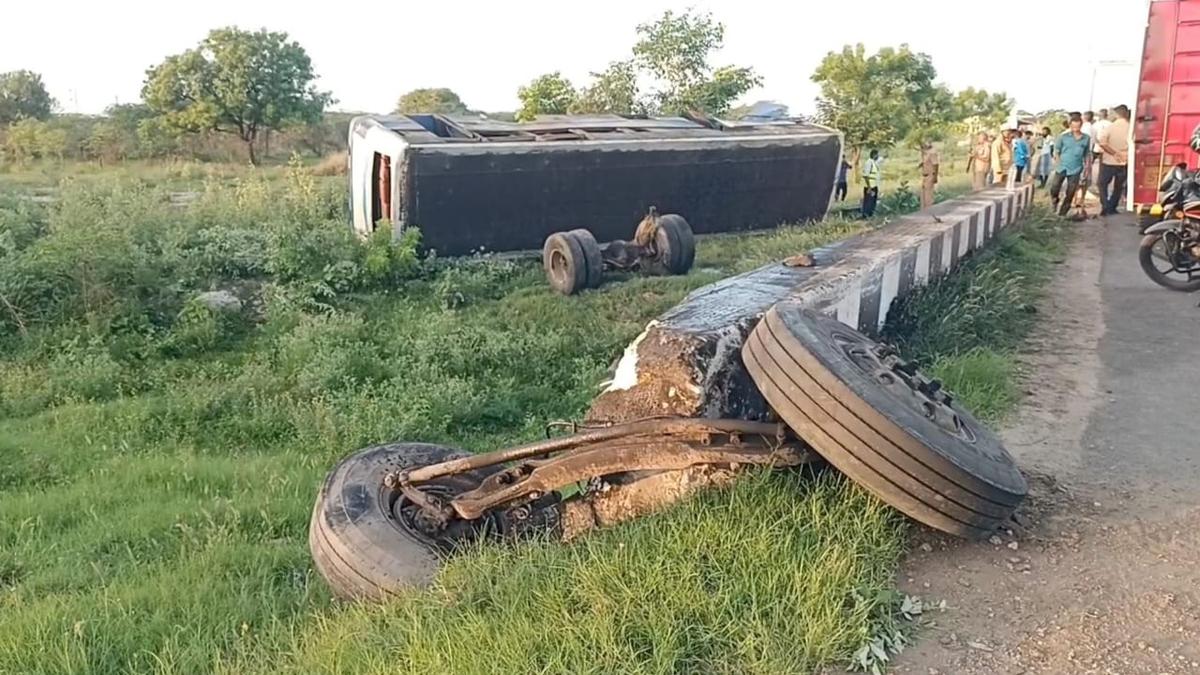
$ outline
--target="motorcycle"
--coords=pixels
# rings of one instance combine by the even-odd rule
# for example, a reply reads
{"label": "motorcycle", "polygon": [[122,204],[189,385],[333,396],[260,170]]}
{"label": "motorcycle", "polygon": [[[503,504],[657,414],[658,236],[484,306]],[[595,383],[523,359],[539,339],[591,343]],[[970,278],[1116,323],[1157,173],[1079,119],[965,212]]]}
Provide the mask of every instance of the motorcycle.
{"label": "motorcycle", "polygon": [[1196,173],[1189,171],[1184,163],[1174,167],[1160,186],[1161,200],[1164,213],[1171,217],[1144,229],[1139,251],[1139,261],[1143,270],[1152,281],[1168,289],[1185,292],[1200,291],[1200,186]]}

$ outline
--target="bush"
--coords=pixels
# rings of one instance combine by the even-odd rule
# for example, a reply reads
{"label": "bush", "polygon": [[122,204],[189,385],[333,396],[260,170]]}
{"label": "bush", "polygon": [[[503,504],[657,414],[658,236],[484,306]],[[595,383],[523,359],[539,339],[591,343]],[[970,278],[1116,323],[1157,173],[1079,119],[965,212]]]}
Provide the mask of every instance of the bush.
{"label": "bush", "polygon": [[902,180],[894,191],[885,195],[881,201],[879,206],[882,213],[890,215],[898,215],[917,211],[920,207],[920,197],[912,191],[907,180]]}
{"label": "bush", "polygon": [[531,266],[522,265],[510,260],[490,260],[482,262],[471,262],[449,266],[439,275],[434,291],[440,305],[447,310],[458,309],[480,301],[500,298],[508,292],[510,286],[509,282]]}
{"label": "bush", "polygon": [[162,335],[164,352],[175,355],[196,354],[222,345],[242,332],[234,326],[218,326],[187,300],[208,289],[274,285],[288,289],[276,297],[286,297],[301,311],[330,311],[350,293],[399,286],[426,273],[429,265],[419,254],[420,232],[411,229],[394,244],[386,231],[364,242],[347,227],[343,192],[335,187],[317,184],[311,174],[295,160],[283,185],[256,178],[237,180],[229,189],[210,179],[195,202],[179,207],[164,190],[129,181],[83,185],[64,182],[59,201],[48,208],[9,198],[0,202],[0,337],[72,325],[86,327],[86,334],[111,337],[135,327],[144,335]]}
{"label": "bush", "polygon": [[187,356],[201,354],[229,344],[244,329],[244,322],[239,315],[215,310],[195,298],[187,302],[174,321],[161,346],[163,354],[174,356]]}

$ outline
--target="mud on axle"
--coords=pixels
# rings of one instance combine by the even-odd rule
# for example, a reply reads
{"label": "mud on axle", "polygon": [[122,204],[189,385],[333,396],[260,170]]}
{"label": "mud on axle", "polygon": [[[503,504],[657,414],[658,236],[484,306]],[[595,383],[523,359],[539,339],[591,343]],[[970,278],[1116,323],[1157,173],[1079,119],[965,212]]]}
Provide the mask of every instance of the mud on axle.
{"label": "mud on axle", "polygon": [[439,556],[482,538],[516,538],[535,532],[569,540],[589,530],[645,515],[699,488],[728,482],[740,467],[755,465],[790,467],[814,461],[816,457],[783,424],[730,420],[659,418],[623,424],[583,428],[570,435],[477,455],[428,444],[394,444],[369,448],[347,458],[329,475],[318,498],[309,533],[315,563],[336,594],[344,598],[381,598],[402,588],[428,584],[437,568]]}

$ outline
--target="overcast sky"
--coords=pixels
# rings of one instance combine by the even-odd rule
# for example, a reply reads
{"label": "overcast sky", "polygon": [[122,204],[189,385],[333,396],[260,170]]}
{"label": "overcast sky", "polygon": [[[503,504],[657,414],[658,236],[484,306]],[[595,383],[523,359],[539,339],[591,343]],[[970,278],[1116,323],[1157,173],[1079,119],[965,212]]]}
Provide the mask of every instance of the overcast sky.
{"label": "overcast sky", "polygon": [[[64,111],[93,113],[114,102],[137,102],[145,68],[196,44],[210,29],[228,25],[286,31],[309,51],[323,88],[333,91],[338,109],[387,112],[402,92],[418,87],[445,86],[456,90],[472,108],[497,111],[516,109],[516,87],[542,73],[558,69],[579,85],[610,61],[626,57],[635,38],[634,27],[670,8],[707,10],[726,25],[726,45],[713,64],[753,65],[765,83],[746,100],[771,99],[790,105],[795,112],[810,111],[817,89],[808,78],[825,53],[859,41],[871,49],[905,42],[931,55],[941,80],[955,89],[971,86],[1007,91],[1023,109],[1086,109],[1094,95],[1095,108],[1123,101],[1133,105],[1148,0],[1107,0],[1010,4],[969,0],[803,0],[788,2],[628,0],[597,2],[534,0],[436,2],[322,2],[309,9],[294,0],[206,0],[194,3],[130,0],[67,0],[32,2],[14,0],[5,7],[6,24],[0,36],[0,72],[25,68],[40,72]],[[1104,21],[1093,20],[1088,8],[1104,7]],[[1103,61],[1125,61],[1125,65],[1093,65]]]}

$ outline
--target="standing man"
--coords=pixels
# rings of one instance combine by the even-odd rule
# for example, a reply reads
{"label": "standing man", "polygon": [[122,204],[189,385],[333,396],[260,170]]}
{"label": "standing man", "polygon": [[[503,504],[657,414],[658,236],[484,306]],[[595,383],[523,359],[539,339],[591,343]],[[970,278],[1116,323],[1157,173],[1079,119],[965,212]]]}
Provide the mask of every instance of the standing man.
{"label": "standing man", "polygon": [[1099,131],[1096,146],[1101,149],[1099,181],[1099,191],[1102,211],[1100,215],[1115,215],[1126,184],[1129,143],[1131,129],[1129,120],[1130,112],[1127,106],[1121,104],[1114,109],[1115,119],[1103,129]]}
{"label": "standing man", "polygon": [[938,182],[940,158],[938,154],[934,149],[932,143],[927,141],[922,144],[921,153],[921,161],[919,166],[922,179],[921,210],[929,209],[934,203],[936,186]]}
{"label": "standing man", "polygon": [[[1082,132],[1083,118],[1077,113],[1072,113],[1069,123],[1069,130],[1061,135],[1056,141],[1054,150],[1058,165],[1052,177],[1050,187],[1052,204],[1060,216],[1066,216],[1070,209],[1074,195],[1078,188],[1091,145],[1091,138]],[[1060,199],[1060,193],[1065,181],[1068,193]]]}
{"label": "standing man", "polygon": [[1013,151],[1011,145],[1011,130],[1005,129],[993,142],[991,149],[991,164],[994,184],[1006,185],[1009,172],[1013,162]]}
{"label": "standing man", "polygon": [[[1090,148],[1085,157],[1083,170],[1080,183],[1084,190],[1077,197],[1078,206],[1083,207],[1087,190],[1093,179],[1092,175],[1093,169],[1093,154],[1094,148]],[[1081,127],[1081,132],[1092,140],[1093,146],[1095,137],[1094,132],[1095,114],[1091,111],[1087,111],[1083,113],[1083,123]]]}
{"label": "standing man", "polygon": [[1100,109],[1092,125],[1091,132],[1085,131],[1093,140],[1092,155],[1093,160],[1099,167],[1101,158],[1102,151],[1099,144],[1099,140],[1111,124],[1109,117],[1109,113],[1107,109]]}
{"label": "standing man", "polygon": [[1093,131],[1093,127],[1095,116],[1092,111],[1085,111],[1082,116],[1083,122],[1081,128],[1082,133],[1091,137],[1091,132]]}
{"label": "standing man", "polygon": [[967,168],[972,180],[972,189],[977,191],[986,187],[988,183],[987,178],[991,168],[991,146],[986,132],[980,132],[977,136],[970,155]]}
{"label": "standing man", "polygon": [[1031,154],[1029,145],[1023,134],[1018,130],[1015,135],[1013,142],[1013,164],[1015,168],[1015,183],[1021,183],[1029,164]]}
{"label": "standing man", "polygon": [[881,166],[878,150],[872,149],[864,166],[863,174],[864,184],[863,198],[861,210],[864,218],[873,217],[877,204],[881,179]]}
{"label": "standing man", "polygon": [[836,182],[835,194],[834,199],[839,202],[846,199],[848,188],[848,172],[851,167],[844,154],[841,159]]}
{"label": "standing man", "polygon": [[1041,147],[1038,159],[1037,171],[1038,187],[1043,188],[1045,187],[1049,178],[1053,160],[1054,138],[1049,127],[1043,127],[1041,131]]}

